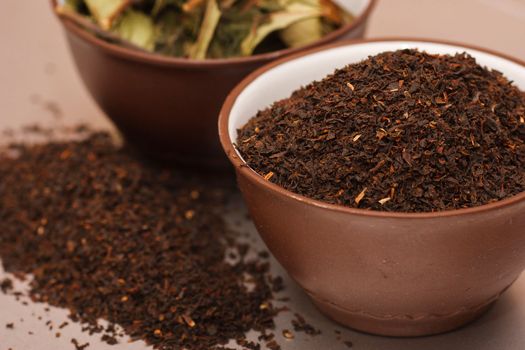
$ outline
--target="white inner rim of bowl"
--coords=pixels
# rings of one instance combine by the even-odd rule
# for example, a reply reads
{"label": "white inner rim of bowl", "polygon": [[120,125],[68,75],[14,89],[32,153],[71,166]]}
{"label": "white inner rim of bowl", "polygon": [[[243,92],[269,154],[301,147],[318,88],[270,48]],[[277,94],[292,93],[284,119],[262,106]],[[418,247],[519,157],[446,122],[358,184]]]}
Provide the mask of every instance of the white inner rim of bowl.
{"label": "white inner rim of bowl", "polygon": [[316,80],[320,80],[337,69],[366,59],[370,55],[374,55],[387,51],[402,49],[415,48],[433,54],[453,54],[466,52],[476,58],[478,64],[500,71],[520,89],[525,92],[525,67],[503,58],[477,50],[456,46],[434,43],[429,43],[413,41],[391,41],[389,42],[374,42],[348,45],[325,50],[295,59],[270,69],[250,83],[239,95],[233,105],[229,117],[228,132],[231,140],[236,143],[237,137],[237,130],[247,123],[258,111],[271,106],[273,102],[289,97],[292,92]]}

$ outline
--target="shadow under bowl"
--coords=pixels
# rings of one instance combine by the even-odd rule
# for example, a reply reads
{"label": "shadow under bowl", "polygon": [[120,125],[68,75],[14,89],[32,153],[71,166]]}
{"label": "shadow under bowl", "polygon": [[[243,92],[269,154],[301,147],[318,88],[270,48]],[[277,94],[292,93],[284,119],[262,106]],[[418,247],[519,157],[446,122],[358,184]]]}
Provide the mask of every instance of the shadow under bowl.
{"label": "shadow under bowl", "polygon": [[238,129],[260,110],[289,95],[301,86],[322,78],[336,69],[381,52],[407,48],[417,48],[431,53],[452,54],[465,51],[475,57],[480,64],[501,71],[521,89],[525,90],[525,62],[487,50],[466,45],[413,39],[389,39],[348,42],[310,50],[270,64],[256,71],[240,83],[227,98],[220,115],[219,130],[222,145],[236,171],[238,183],[258,231],[272,253],[292,277],[306,292],[322,312],[342,324],[365,332],[390,336],[420,336],[441,333],[460,327],[481,315],[518,277],[525,267],[525,193],[494,203],[472,208],[431,213],[389,213],[349,208],[313,200],[290,192],[264,179],[246,164],[234,146]]}
{"label": "shadow under bowl", "polygon": [[[353,22],[327,35],[317,42],[304,47],[277,51],[242,58],[195,60],[157,55],[112,44],[97,37],[66,18],[59,17],[64,28],[70,50],[83,82],[97,103],[123,134],[127,142],[152,158],[173,161],[191,166],[218,167],[227,166],[227,162],[221,149],[216,127],[220,108],[229,92],[248,74],[265,64],[293,53],[345,38],[361,38],[364,34],[368,19],[376,0],[342,0],[338,2],[356,16]],[[52,6],[56,5],[57,0],[51,0]]]}

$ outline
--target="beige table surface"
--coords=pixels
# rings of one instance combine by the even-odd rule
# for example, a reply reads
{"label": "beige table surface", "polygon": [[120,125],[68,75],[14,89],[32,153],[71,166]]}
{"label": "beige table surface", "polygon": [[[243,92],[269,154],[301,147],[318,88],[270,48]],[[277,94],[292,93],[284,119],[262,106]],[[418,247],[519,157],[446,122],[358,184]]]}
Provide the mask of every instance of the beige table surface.
{"label": "beige table surface", "polygon": [[[73,125],[81,121],[102,127],[112,127],[84,89],[77,76],[65,46],[65,42],[58,24],[51,14],[47,0],[2,0],[0,14],[0,35],[2,47],[0,53],[0,130],[8,128],[16,129],[33,122],[48,126]],[[380,0],[372,17],[367,37],[402,36],[438,38],[465,42],[487,47],[525,59],[525,0]],[[354,349],[380,350],[436,350],[440,349],[513,350],[525,349],[525,277],[522,277],[486,316],[469,326],[458,331],[439,336],[414,339],[394,339],[366,335],[351,331],[344,331],[343,338],[354,342]],[[23,306],[11,297],[0,294],[0,350],[36,350],[73,349],[70,339],[74,336],[81,341],[89,341],[92,345],[87,349],[146,349],[143,343],[123,344],[113,347],[97,343],[97,338],[91,338],[81,333],[79,325],[70,325],[62,331],[62,337],[55,338],[45,325],[45,320],[52,320],[57,325],[66,319],[67,312],[55,308],[46,313],[44,305]],[[282,341],[284,349],[345,349],[341,342],[336,340],[333,329],[342,329],[319,315],[293,283],[287,280],[289,295],[293,296],[292,309],[299,310],[313,324],[324,331],[319,337],[300,337],[290,342]],[[238,208],[229,217],[242,215],[242,204],[237,204]],[[290,327],[286,315],[279,319],[279,324]],[[5,323],[15,322],[15,330],[6,330]],[[245,221],[246,229],[256,236],[255,229]],[[44,321],[37,320],[40,315]],[[280,271],[276,263],[275,270]]]}

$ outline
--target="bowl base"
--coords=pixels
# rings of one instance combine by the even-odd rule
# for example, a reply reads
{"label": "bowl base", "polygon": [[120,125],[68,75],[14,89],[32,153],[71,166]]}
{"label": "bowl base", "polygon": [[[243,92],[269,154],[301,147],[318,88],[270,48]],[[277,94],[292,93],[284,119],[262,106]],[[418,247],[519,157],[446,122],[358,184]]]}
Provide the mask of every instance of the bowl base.
{"label": "bowl base", "polygon": [[475,320],[485,313],[496,302],[494,301],[480,308],[471,311],[467,311],[443,317],[430,317],[423,319],[397,318],[387,318],[381,319],[360,313],[349,312],[333,304],[319,299],[314,296],[309,295],[315,306],[326,316],[344,326],[366,333],[385,336],[400,337],[413,337],[434,335],[451,331],[461,327]]}

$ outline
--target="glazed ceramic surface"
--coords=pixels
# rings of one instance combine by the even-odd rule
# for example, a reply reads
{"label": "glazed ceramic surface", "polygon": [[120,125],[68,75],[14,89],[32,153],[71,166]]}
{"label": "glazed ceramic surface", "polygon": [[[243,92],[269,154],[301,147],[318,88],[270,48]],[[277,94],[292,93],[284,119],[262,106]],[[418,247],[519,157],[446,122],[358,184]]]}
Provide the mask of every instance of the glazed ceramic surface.
{"label": "glazed ceramic surface", "polygon": [[227,99],[220,116],[219,127],[222,144],[236,170],[240,188],[259,232],[271,251],[288,272],[304,289],[321,311],[342,324],[367,332],[395,336],[418,336],[445,332],[469,322],[484,312],[517,278],[525,266],[525,192],[500,202],[474,208],[434,213],[387,213],[348,208],[316,201],[290,192],[265,180],[246,165],[233,146],[239,129],[259,110],[286,96],[301,86],[322,78],[336,69],[384,51],[408,48],[416,48],[432,53],[452,54],[465,51],[475,57],[480,64],[501,71],[525,91],[525,63],[481,49],[442,43],[402,40],[354,42],[332,45],[273,63],[253,73],[238,86]]}
{"label": "glazed ceramic surface", "polygon": [[339,4],[357,16],[354,22],[329,34],[317,42],[303,48],[282,50],[249,57],[200,61],[156,55],[107,43],[82,29],[68,19],[62,19],[71,51],[79,72],[88,90],[102,109],[121,131],[130,144],[136,146],[149,155],[158,158],[173,160],[192,165],[208,166],[226,164],[217,136],[216,127],[217,115],[226,96],[236,84],[252,71],[266,63],[292,53],[344,38],[359,38],[363,36],[369,16],[375,0],[339,0]]}

